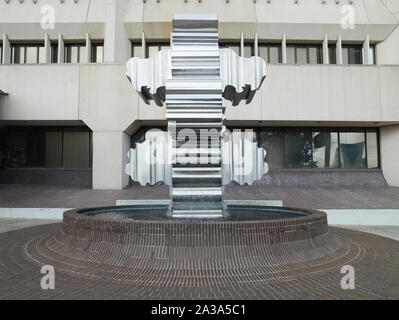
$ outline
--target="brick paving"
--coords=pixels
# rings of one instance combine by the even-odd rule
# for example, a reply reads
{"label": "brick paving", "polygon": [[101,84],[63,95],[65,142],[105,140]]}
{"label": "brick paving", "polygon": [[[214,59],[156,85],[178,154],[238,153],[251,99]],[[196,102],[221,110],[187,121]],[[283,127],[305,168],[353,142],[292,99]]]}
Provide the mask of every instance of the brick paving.
{"label": "brick paving", "polygon": [[[228,185],[226,189],[226,199],[231,200],[283,200],[284,205],[290,207],[298,207],[320,209],[399,209],[399,188],[383,186],[319,186],[315,185],[305,186],[274,186],[260,185],[248,186]],[[36,185],[26,185],[18,184],[4,185],[0,184],[0,208],[79,208],[109,206],[114,206],[116,200],[169,199],[169,190],[167,186],[151,186],[143,187],[135,184],[122,191],[93,190],[88,188]]]}
{"label": "brick paving", "polygon": [[[231,274],[232,268],[223,279],[223,269],[219,269],[221,282],[217,283],[205,274],[200,282],[192,281],[199,278],[185,274],[177,268],[164,272],[174,272],[174,281],[161,281],[153,275],[160,271],[153,267],[154,273],[140,274],[137,269],[108,260],[104,263],[97,263],[102,256],[106,255],[101,246],[97,247],[97,256],[90,260],[79,254],[67,256],[61,249],[62,243],[56,241],[63,224],[52,224],[0,234],[0,299],[399,299],[399,242],[371,234],[337,228],[330,228],[330,235],[338,246],[325,255],[296,263],[291,261],[262,266],[258,265],[253,268],[243,268],[244,272],[239,273],[235,267],[236,275]],[[40,288],[40,268],[43,263],[54,265],[56,273],[55,290],[45,291]],[[351,264],[356,270],[356,290],[341,290],[340,283],[342,276],[340,272],[341,266]],[[82,243],[75,242],[75,253],[85,251],[88,247],[79,247]],[[146,259],[150,262],[147,270],[151,270],[151,259]],[[213,268],[215,278],[218,268]]]}

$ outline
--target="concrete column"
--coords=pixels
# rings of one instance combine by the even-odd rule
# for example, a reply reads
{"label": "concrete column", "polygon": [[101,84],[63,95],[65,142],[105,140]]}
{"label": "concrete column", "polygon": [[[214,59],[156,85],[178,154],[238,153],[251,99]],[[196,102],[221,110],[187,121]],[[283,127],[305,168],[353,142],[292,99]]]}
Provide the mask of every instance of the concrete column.
{"label": "concrete column", "polygon": [[244,39],[244,35],[245,34],[241,33],[240,40],[240,56],[243,57],[245,56],[245,52]]}
{"label": "concrete column", "polygon": [[[146,58],[146,41],[144,32],[142,32],[142,47],[141,58],[144,59]],[[172,42],[173,41],[169,42],[172,43]]]}
{"label": "concrete column", "polygon": [[328,39],[327,34],[325,34],[323,42],[323,64],[329,64],[329,58],[328,43]]}
{"label": "concrete column", "polygon": [[104,62],[119,63],[125,63],[130,58],[131,50],[131,44],[127,36],[124,24],[124,18],[129,4],[129,0],[106,0],[106,18],[104,42]]}
{"label": "concrete column", "polygon": [[44,59],[46,64],[52,63],[51,62],[51,44],[50,39],[48,34],[46,32],[45,37],[44,43],[45,51],[45,57]]}
{"label": "concrete column", "polygon": [[287,58],[286,41],[286,33],[283,33],[282,44],[282,63],[285,64],[287,63]]}
{"label": "concrete column", "polygon": [[399,151],[398,147],[399,135],[399,125],[391,125],[393,126],[382,127],[380,130],[380,145],[381,165],[383,172],[383,174],[388,184],[391,186],[399,187]]}
{"label": "concrete column", "polygon": [[336,64],[342,65],[343,63],[342,45],[342,37],[340,33],[338,36],[336,47]]}
{"label": "concrete column", "polygon": [[90,36],[87,32],[86,35],[86,52],[85,61],[82,62],[86,63],[91,63],[91,41]]}
{"label": "concrete column", "polygon": [[58,38],[58,53],[57,62],[60,63],[64,63],[65,61],[65,46],[63,37],[61,33],[59,33]]}
{"label": "concrete column", "polygon": [[369,39],[369,34],[367,34],[365,40],[363,44],[363,64],[369,64],[371,63],[369,57],[370,44]]}
{"label": "concrete column", "polygon": [[255,33],[254,48],[254,56],[257,57],[258,57],[259,53],[258,48],[258,33]]}
{"label": "concrete column", "polygon": [[11,63],[11,45],[9,40],[6,34],[3,34],[3,49],[2,64],[7,64]]}
{"label": "concrete column", "polygon": [[95,131],[93,134],[93,189],[104,190],[123,190],[129,183],[129,176],[125,172],[125,168],[128,162],[127,154],[130,147],[130,136],[124,132],[110,131]]}

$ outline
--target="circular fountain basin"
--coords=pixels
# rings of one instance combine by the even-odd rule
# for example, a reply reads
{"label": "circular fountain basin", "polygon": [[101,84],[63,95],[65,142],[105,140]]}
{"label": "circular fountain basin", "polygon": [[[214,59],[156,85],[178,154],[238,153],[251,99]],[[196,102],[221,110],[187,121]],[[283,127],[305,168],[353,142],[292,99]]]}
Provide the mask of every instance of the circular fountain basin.
{"label": "circular fountain basin", "polygon": [[319,211],[291,208],[231,205],[227,207],[227,216],[219,219],[175,219],[167,216],[167,206],[130,206],[71,210],[64,213],[64,222],[56,240],[62,245],[63,255],[83,258],[95,262],[127,267],[138,267],[144,274],[151,273],[154,268],[158,270],[159,276],[171,269],[181,269],[190,274],[190,270],[196,274],[201,271],[212,274],[220,268],[227,272],[240,266],[240,272],[248,272],[247,268],[253,268],[304,261],[318,258],[328,254],[337,249],[338,244],[329,234],[326,214]]}

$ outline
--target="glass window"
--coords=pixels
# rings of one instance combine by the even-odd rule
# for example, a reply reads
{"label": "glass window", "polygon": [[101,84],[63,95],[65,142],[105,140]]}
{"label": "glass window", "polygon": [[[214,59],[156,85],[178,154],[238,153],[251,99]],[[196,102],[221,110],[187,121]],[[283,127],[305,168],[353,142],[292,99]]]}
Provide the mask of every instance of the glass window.
{"label": "glass window", "polygon": [[286,130],[285,137],[285,162],[286,168],[311,168],[312,164],[312,132],[294,130],[288,129],[290,130]]}
{"label": "glass window", "polygon": [[64,131],[63,156],[63,160],[64,168],[74,168],[72,169],[81,168],[90,168],[90,133],[86,131],[66,129]]}
{"label": "glass window", "polygon": [[362,59],[363,51],[363,46],[361,45],[343,45],[342,49],[343,59],[343,64],[362,64],[363,62],[363,57]]}
{"label": "glass window", "polygon": [[103,43],[92,43],[91,51],[92,49],[91,56],[91,63],[102,63],[103,61],[103,52],[104,48]]}
{"label": "glass window", "polygon": [[68,63],[78,63],[83,62],[85,61],[86,49],[86,44],[84,43],[79,43],[75,44],[71,43],[67,43],[66,45],[65,43],[65,62]]}
{"label": "glass window", "polygon": [[297,47],[296,52],[296,63],[299,64],[307,64],[308,62],[307,52],[307,48],[305,47]]}
{"label": "glass window", "polygon": [[281,46],[270,46],[269,49],[269,61],[267,61],[271,64],[278,64],[282,62],[281,53]]}
{"label": "glass window", "polygon": [[38,51],[39,57],[39,61],[37,61],[41,64],[42,64],[46,63],[45,58],[46,58],[46,54],[45,49],[44,47],[39,47],[39,53]]}
{"label": "glass window", "polygon": [[274,129],[260,128],[258,138],[259,143],[259,147],[263,147],[267,153],[266,160],[270,168],[284,168],[284,135],[283,131],[279,131]]}
{"label": "glass window", "polygon": [[148,45],[147,50],[147,58],[153,57],[153,56],[157,54],[159,50],[159,46],[157,45]]}
{"label": "glass window", "polygon": [[353,132],[341,132],[341,130],[339,134],[340,144],[340,158],[341,168],[349,169],[366,168],[366,160],[365,139],[365,135],[364,131],[360,130]]}
{"label": "glass window", "polygon": [[3,52],[3,48],[1,44],[0,46],[0,64],[2,64]]}
{"label": "glass window", "polygon": [[28,44],[30,45],[22,44],[12,44],[11,47],[11,53],[12,57],[11,62],[14,64],[30,64],[45,63],[45,52],[44,45],[34,44]]}
{"label": "glass window", "polygon": [[298,64],[302,65],[307,64],[321,64],[321,45],[295,44],[288,44],[286,50],[287,48],[287,64]]}
{"label": "glass window", "polygon": [[339,168],[339,162],[338,139],[338,133],[329,131],[318,131],[312,133],[313,143],[313,168]]}
{"label": "glass window", "polygon": [[287,62],[289,64],[295,64],[296,60],[295,55],[295,47],[293,46],[288,46],[288,44],[286,48]]}
{"label": "glass window", "polygon": [[258,52],[259,50],[258,56],[265,60],[267,62],[269,61],[268,48],[269,47],[262,46],[258,46]]}
{"label": "glass window", "polygon": [[0,142],[0,150],[2,143],[5,156],[6,167],[23,168],[41,167],[46,168],[90,168],[91,164],[91,133],[85,128],[57,128],[35,127],[13,127],[6,129],[5,140]]}
{"label": "glass window", "polygon": [[135,57],[142,58],[142,46],[140,45],[133,45],[133,52],[132,57]]}
{"label": "glass window", "polygon": [[337,58],[336,51],[336,45],[329,44],[329,63],[332,64],[336,64],[336,56]]}
{"label": "glass window", "polygon": [[45,136],[45,146],[46,144],[45,153],[45,168],[63,168],[63,137],[61,129],[54,129],[49,131],[46,131]]}
{"label": "glass window", "polygon": [[15,64],[24,64],[25,62],[25,47],[23,46],[12,46],[12,63]]}
{"label": "glass window", "polygon": [[15,128],[7,132],[6,145],[6,161],[8,167],[44,167],[44,155],[45,145],[44,132],[38,128]]}
{"label": "glass window", "polygon": [[252,45],[245,45],[244,48],[244,53],[245,54],[241,55],[247,58],[253,57],[252,56]]}
{"label": "glass window", "polygon": [[366,134],[367,146],[367,168],[372,169],[374,169],[379,168],[378,151],[378,143],[377,130],[367,130]]}
{"label": "glass window", "polygon": [[51,44],[51,63],[57,63],[58,61],[58,44],[54,43],[55,44]]}

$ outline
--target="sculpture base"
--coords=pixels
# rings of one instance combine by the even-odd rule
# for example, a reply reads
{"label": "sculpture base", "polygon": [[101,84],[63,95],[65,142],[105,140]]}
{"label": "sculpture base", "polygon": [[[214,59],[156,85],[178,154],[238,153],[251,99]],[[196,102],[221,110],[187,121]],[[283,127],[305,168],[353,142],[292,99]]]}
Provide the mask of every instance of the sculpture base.
{"label": "sculpture base", "polygon": [[[88,209],[65,211],[63,225],[58,233],[43,240],[45,245],[31,243],[27,248],[27,253],[43,264],[49,259],[54,263],[62,264],[63,271],[94,277],[100,275],[105,278],[125,281],[142,285],[161,284],[183,286],[202,286],[207,287],[255,282],[271,277],[275,271],[276,266],[283,269],[293,264],[301,268],[302,263],[329,256],[339,248],[340,242],[329,234],[326,214],[318,211],[277,207],[237,206],[228,206],[228,217],[216,219],[171,219],[166,216],[166,206],[134,206]],[[297,271],[291,268],[288,273]],[[40,246],[40,255],[36,250]]]}

